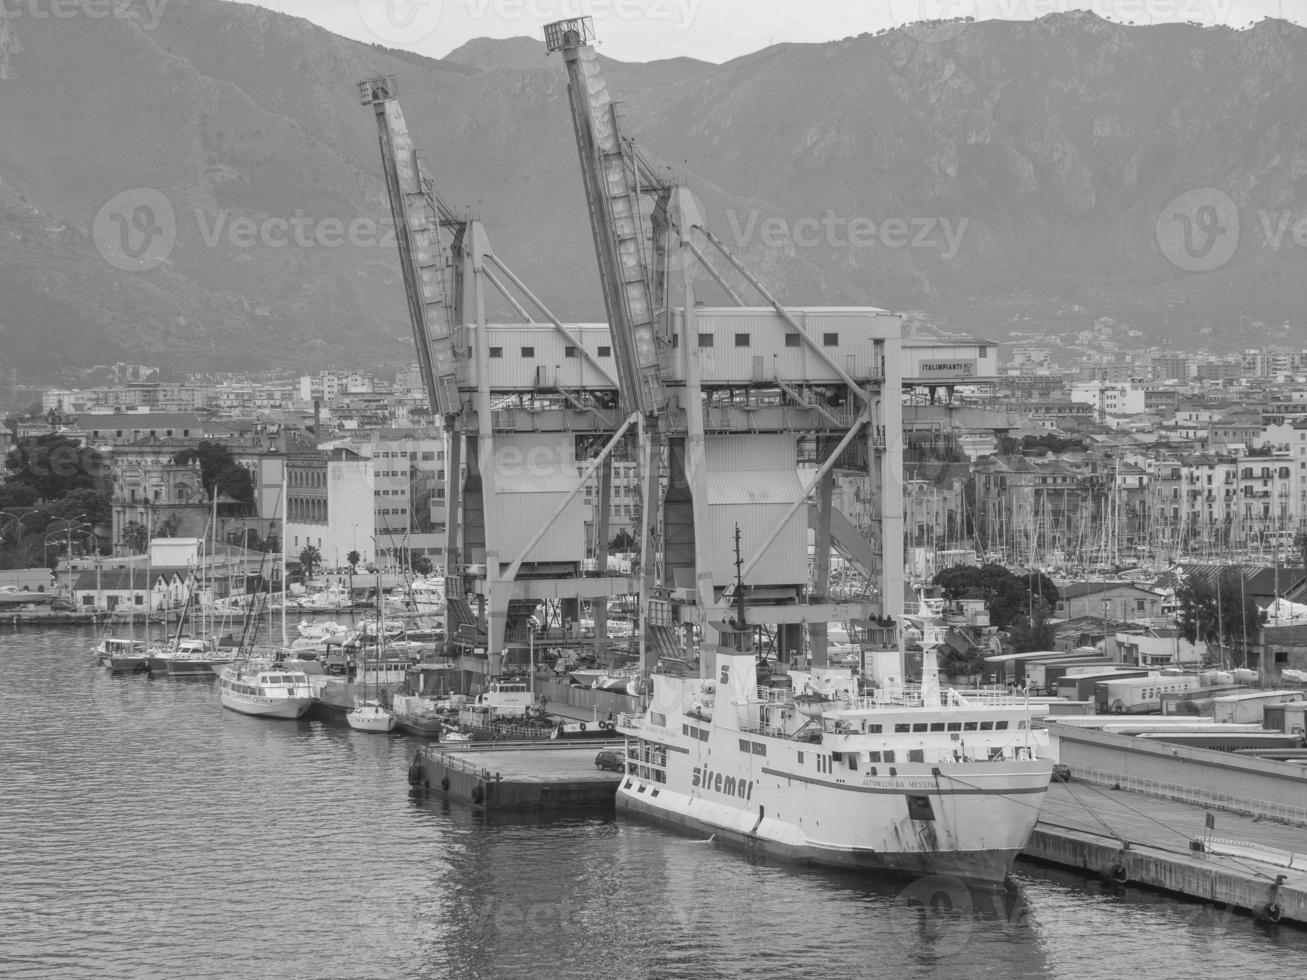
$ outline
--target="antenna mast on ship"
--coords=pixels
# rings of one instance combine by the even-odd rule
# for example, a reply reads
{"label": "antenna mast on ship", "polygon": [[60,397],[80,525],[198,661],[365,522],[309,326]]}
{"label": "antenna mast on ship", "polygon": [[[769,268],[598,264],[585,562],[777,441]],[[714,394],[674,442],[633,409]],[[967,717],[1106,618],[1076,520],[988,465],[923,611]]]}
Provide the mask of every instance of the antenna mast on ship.
{"label": "antenna mast on ship", "polygon": [[735,594],[736,600],[736,619],[733,625],[737,632],[736,643],[737,649],[742,652],[748,650],[752,646],[750,635],[746,633],[747,629],[744,590],[742,578],[742,572],[743,562],[740,549],[741,539],[741,530],[737,521],[734,530],[734,546],[735,556],[734,561],[736,572]]}

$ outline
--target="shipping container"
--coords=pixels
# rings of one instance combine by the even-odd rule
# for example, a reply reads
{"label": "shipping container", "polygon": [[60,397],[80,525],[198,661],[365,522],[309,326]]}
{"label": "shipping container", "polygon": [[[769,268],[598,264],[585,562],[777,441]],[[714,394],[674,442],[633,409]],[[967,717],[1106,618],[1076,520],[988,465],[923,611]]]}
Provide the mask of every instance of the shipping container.
{"label": "shipping container", "polygon": [[1264,705],[1264,727],[1284,733],[1302,735],[1307,734],[1307,703],[1299,702],[1291,704],[1285,703]]}
{"label": "shipping container", "polygon": [[1094,701],[1095,684],[1112,679],[1150,676],[1151,672],[1145,669],[1124,668],[1110,669],[1077,675],[1064,675],[1057,683],[1058,697],[1072,701]]}
{"label": "shipping container", "polygon": [[1226,695],[1212,699],[1214,721],[1230,723],[1255,723],[1264,721],[1264,707],[1273,704],[1299,702],[1303,700],[1303,693],[1295,691],[1253,691],[1245,693]]}
{"label": "shipping container", "polygon": [[1037,651],[1029,652],[993,655],[984,658],[985,668],[984,682],[989,684],[1022,686],[1025,682],[1027,664],[1032,661],[1059,660],[1067,659],[1068,655],[1067,651]]}
{"label": "shipping container", "polygon": [[1107,657],[1086,654],[1077,656],[1069,655],[1064,659],[1028,662],[1025,669],[1025,676],[1030,690],[1056,694],[1057,684],[1060,678],[1070,673],[1081,673],[1090,672],[1095,668],[1115,662]]}
{"label": "shipping container", "polygon": [[1182,674],[1168,674],[1155,676],[1112,679],[1095,683],[1095,702],[1100,713],[1141,713],[1160,712],[1162,695],[1194,690],[1201,686],[1201,681],[1196,675]]}

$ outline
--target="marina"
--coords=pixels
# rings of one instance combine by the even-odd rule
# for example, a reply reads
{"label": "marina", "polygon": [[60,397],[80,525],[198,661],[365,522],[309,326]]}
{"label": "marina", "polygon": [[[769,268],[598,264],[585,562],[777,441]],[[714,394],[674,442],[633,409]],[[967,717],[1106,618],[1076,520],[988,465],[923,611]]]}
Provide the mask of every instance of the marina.
{"label": "marina", "polygon": [[[619,960],[621,976],[684,975],[697,969],[742,976],[761,942],[771,950],[768,971],[815,977],[815,959],[834,955],[877,964],[852,976],[1000,974],[1040,980],[1117,980],[1124,962],[1137,972],[1212,978],[1294,968],[1307,962],[1307,935],[1287,923],[1273,929],[1206,899],[1191,901],[1134,885],[1106,886],[1094,869],[1069,871],[1019,859],[1007,887],[998,891],[949,888],[955,912],[928,912],[931,886],[741,857],[738,852],[597,810],[497,813],[408,785],[413,739],[353,732],[342,723],[266,721],[219,709],[211,683],[110,675],[85,659],[95,634],[77,627],[0,640],[11,683],[0,691],[9,787],[0,801],[0,870],[9,886],[0,900],[6,975],[24,979],[49,977],[44,958],[59,952],[63,976],[192,975],[203,977],[266,975],[273,960],[279,973],[307,976],[610,976],[575,959]],[[367,829],[366,847],[386,865],[385,882],[353,861],[318,860],[318,855],[358,849],[360,824]],[[114,839],[88,860],[74,848],[87,822],[114,827]],[[52,703],[75,713],[102,736],[91,741],[47,712]],[[258,840],[268,860],[233,877],[250,840]],[[857,930],[830,930],[830,922],[853,917]],[[174,813],[160,834],[159,799]],[[293,906],[301,927],[286,929],[285,908]],[[1215,832],[1238,837],[1220,816]],[[353,941],[337,942],[346,923]]]}
{"label": "marina", "polygon": [[[826,976],[1042,980],[1303,975],[1307,961],[1307,349],[1266,343],[1300,334],[1281,256],[1239,240],[1238,221],[1291,165],[1290,127],[1247,95],[1300,84],[1284,51],[1307,57],[1307,31],[1284,22],[1232,31],[1228,12],[1154,32],[1080,12],[971,27],[976,17],[867,31],[817,49],[798,26],[746,58],[628,62],[613,57],[631,24],[531,10],[533,37],[484,37],[428,58],[461,24],[430,9],[386,39],[374,0],[358,0],[365,44],[241,5],[200,1],[172,14],[156,45],[133,23],[131,70],[106,72],[78,17],[0,17],[0,102],[20,137],[0,160],[0,286],[19,297],[0,328],[39,386],[0,370],[0,663],[1,976],[46,977],[784,978]],[[49,118],[90,121],[64,94],[102,84],[94,173]],[[1253,136],[1232,157],[1211,140],[1236,114]],[[303,224],[351,229],[346,248],[310,247]],[[1203,346],[1172,353],[1171,308]],[[385,247],[359,252],[362,223],[385,226]],[[1195,126],[1192,93],[1225,83]],[[859,226],[896,254],[855,245]],[[919,217],[865,217],[910,202]]]}

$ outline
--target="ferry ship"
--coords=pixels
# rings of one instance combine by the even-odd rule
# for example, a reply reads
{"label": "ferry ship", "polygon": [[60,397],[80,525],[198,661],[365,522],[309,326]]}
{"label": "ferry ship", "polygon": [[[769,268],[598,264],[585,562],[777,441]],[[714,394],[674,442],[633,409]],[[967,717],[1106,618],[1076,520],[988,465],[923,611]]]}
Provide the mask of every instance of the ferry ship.
{"label": "ferry ship", "polygon": [[654,675],[652,700],[645,714],[622,716],[617,730],[627,737],[628,766],[616,796],[619,810],[802,863],[910,874],[952,875],[975,882],[1001,882],[1032,833],[1051,778],[1052,762],[1037,755],[1047,741],[1024,702],[1005,694],[961,696],[940,690],[931,655],[920,692],[895,691],[891,682],[872,696],[861,696],[852,669],[814,668],[759,682],[754,655],[721,650],[712,679]]}

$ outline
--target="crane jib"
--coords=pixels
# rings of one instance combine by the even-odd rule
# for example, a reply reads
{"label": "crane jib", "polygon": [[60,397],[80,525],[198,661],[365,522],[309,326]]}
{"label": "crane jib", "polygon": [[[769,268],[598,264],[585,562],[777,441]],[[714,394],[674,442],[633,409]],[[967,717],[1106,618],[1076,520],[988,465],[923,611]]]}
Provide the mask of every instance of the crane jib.
{"label": "crane jib", "polygon": [[[594,49],[585,42],[594,35],[586,18],[546,25],[548,50],[563,52],[569,78],[569,93],[605,304],[609,317],[623,397],[630,408],[648,416],[660,413],[667,400],[663,375],[663,356],[657,330],[650,273],[645,250],[647,233],[641,199],[649,183],[642,180],[635,154],[622,138],[616,112]],[[664,193],[670,189],[654,188]]]}

